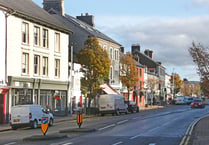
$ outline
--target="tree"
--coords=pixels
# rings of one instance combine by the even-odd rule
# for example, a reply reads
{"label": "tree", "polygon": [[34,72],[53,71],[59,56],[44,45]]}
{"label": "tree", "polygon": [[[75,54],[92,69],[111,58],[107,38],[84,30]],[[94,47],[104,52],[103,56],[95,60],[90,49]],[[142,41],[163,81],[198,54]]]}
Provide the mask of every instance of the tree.
{"label": "tree", "polygon": [[136,85],[138,81],[138,72],[136,67],[135,60],[133,58],[131,53],[129,52],[126,53],[126,54],[121,57],[120,64],[120,79],[123,85],[127,87],[128,93],[128,102],[129,100],[130,89],[131,91]]}
{"label": "tree", "polygon": [[179,91],[180,93],[180,90],[183,84],[182,80],[181,80],[179,75],[176,73],[174,73],[171,77],[171,81],[170,79],[172,85],[173,83],[174,86],[174,93],[173,91],[174,95],[178,93]]}
{"label": "tree", "polygon": [[89,97],[88,107],[90,107],[90,103],[92,98],[95,96],[96,96],[98,89],[100,89],[100,85],[104,82],[104,80],[108,78],[109,74],[110,66],[111,63],[106,50],[103,50],[99,44],[99,43],[96,37],[88,37],[88,38],[85,42],[84,48],[82,48],[79,52],[77,56],[78,60],[78,63],[82,65],[81,71],[82,71],[84,76],[81,80],[81,84],[82,92],[85,93],[89,93],[88,97]]}
{"label": "tree", "polygon": [[208,96],[209,94],[209,84],[208,86],[209,82],[209,54],[208,52],[209,48],[207,48],[200,44],[196,45],[193,41],[192,45],[193,46],[189,48],[189,52],[193,59],[193,61],[197,66],[197,72],[200,76],[200,81],[201,81],[200,85],[202,90],[204,94]]}

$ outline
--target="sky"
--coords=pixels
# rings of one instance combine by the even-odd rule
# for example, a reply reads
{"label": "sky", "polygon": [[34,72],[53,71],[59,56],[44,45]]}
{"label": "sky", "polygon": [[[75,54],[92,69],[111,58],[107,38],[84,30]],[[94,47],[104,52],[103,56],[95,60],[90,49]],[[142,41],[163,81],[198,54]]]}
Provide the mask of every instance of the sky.
{"label": "sky", "polygon": [[[199,81],[199,76],[197,73],[196,64],[194,64],[188,50],[192,46],[192,42],[199,43],[208,48],[209,44],[209,0],[152,0],[96,0],[64,0],[65,8],[65,13],[66,13],[74,17],[87,13],[94,16],[94,21],[96,29],[107,35],[120,44],[125,47],[125,52],[131,51],[131,44],[139,44],[141,47],[141,52],[143,53],[145,49],[149,49],[153,50],[153,59],[162,63],[162,65],[166,68],[166,72],[170,75],[173,73],[179,74],[182,79],[186,78],[190,81]],[[42,7],[43,0],[32,0],[41,7]]]}

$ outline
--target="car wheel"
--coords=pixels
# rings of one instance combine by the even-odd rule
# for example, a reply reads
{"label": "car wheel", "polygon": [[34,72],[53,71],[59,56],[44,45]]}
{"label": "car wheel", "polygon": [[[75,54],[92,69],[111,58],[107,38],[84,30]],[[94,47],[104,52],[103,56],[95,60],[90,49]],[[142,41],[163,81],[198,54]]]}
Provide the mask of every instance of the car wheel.
{"label": "car wheel", "polygon": [[138,106],[136,112],[139,112],[139,108]]}
{"label": "car wheel", "polygon": [[116,110],[116,115],[119,116],[120,114],[119,110]]}
{"label": "car wheel", "polygon": [[34,120],[31,127],[35,129],[39,126],[38,125],[37,120]]}
{"label": "car wheel", "polygon": [[53,119],[51,118],[50,117],[49,126],[53,126]]}
{"label": "car wheel", "polygon": [[12,130],[16,130],[18,128],[15,126],[11,126]]}

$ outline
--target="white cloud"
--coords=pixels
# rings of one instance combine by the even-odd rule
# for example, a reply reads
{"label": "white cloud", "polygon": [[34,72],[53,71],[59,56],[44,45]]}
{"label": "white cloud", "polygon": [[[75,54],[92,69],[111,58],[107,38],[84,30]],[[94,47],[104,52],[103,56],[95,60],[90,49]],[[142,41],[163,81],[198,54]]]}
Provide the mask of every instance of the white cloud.
{"label": "white cloud", "polygon": [[[103,32],[121,44],[125,47],[127,51],[130,51],[131,45],[137,43],[141,44],[141,50],[143,51],[147,48],[154,50],[154,60],[161,61],[164,66],[169,67],[175,67],[175,66],[184,68],[190,65],[194,65],[188,51],[189,47],[191,46],[193,41],[203,44],[207,46],[209,45],[209,28],[208,30],[209,22],[209,15],[204,15],[206,16],[183,18],[179,18],[157,17],[151,17],[147,18],[138,16],[113,16],[97,17],[98,20],[96,26]],[[197,71],[193,69],[191,73],[195,73]]]}
{"label": "white cloud", "polygon": [[199,6],[205,6],[209,7],[209,1],[207,0],[193,0],[193,4]]}

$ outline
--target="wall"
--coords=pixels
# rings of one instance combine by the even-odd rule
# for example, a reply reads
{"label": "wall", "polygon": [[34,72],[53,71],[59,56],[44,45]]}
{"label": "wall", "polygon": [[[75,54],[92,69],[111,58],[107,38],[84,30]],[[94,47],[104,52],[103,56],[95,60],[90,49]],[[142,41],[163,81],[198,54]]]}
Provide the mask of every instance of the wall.
{"label": "wall", "polygon": [[[35,47],[33,44],[33,30],[34,24],[30,22],[17,18],[13,16],[9,16],[8,19],[8,76],[24,77],[31,78],[37,78],[50,80],[63,81],[67,81],[68,79],[68,44],[69,42],[68,35],[61,33],[60,34],[60,53],[55,53],[54,50],[54,35],[55,31],[47,28],[49,32],[49,48],[47,49],[48,48]],[[33,71],[33,60],[34,54],[40,55],[40,59],[43,56],[47,56],[49,64],[48,65],[48,77],[44,77],[40,75],[38,76],[34,76]],[[21,41],[21,29],[22,23],[23,21],[29,23],[29,45],[22,44]],[[22,75],[21,72],[22,65],[21,62],[22,52],[26,52],[29,53],[29,74],[27,75]],[[58,79],[54,77],[54,62],[55,58],[59,58],[60,60],[60,78],[58,78]],[[36,25],[35,23],[35,25],[40,27],[41,31],[43,27],[40,25]],[[40,66],[42,64],[41,60],[40,62]],[[14,26],[15,23],[15,28]],[[42,34],[41,32],[40,35]]]}
{"label": "wall", "polygon": [[5,16],[3,12],[3,11],[0,10],[0,23],[1,21],[0,26],[0,84],[2,84],[2,81],[5,82],[5,27],[6,29],[5,24]]}

